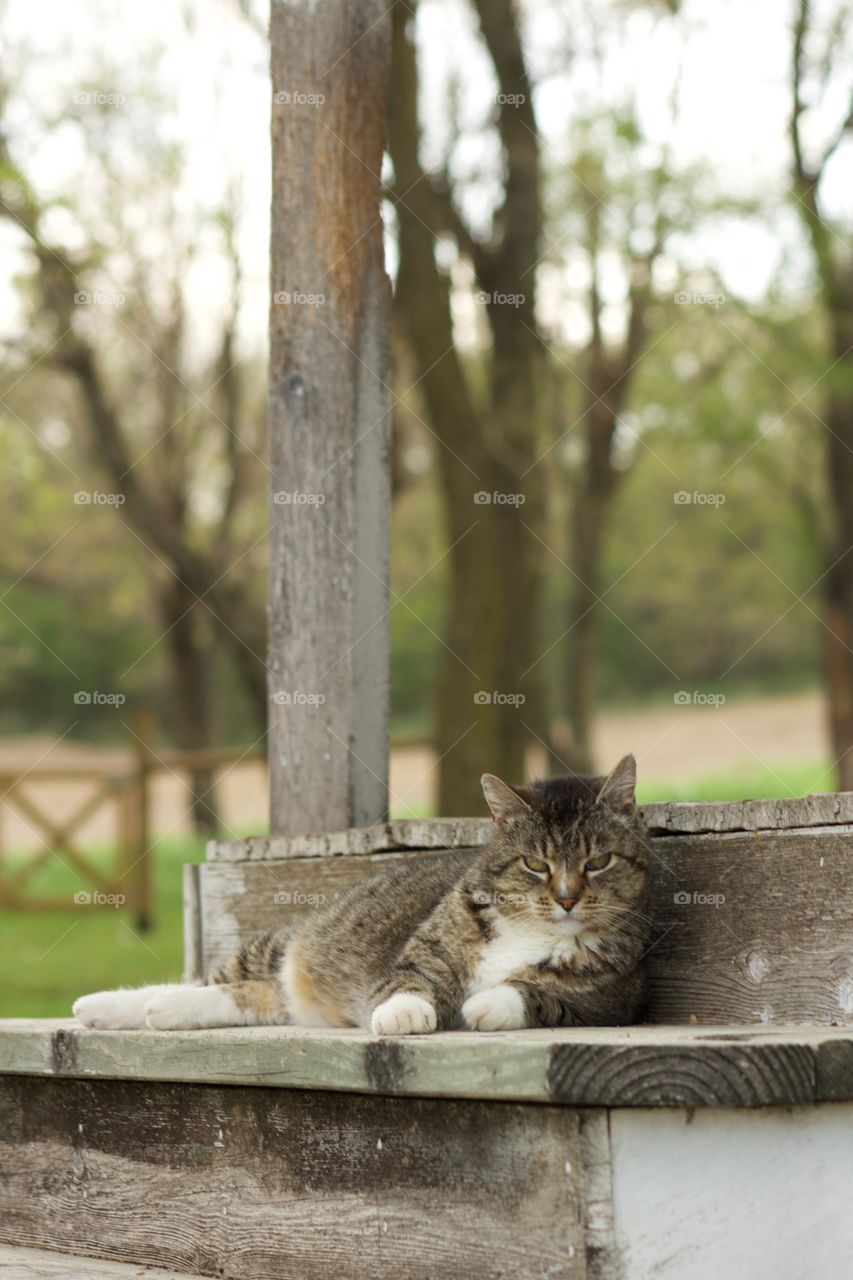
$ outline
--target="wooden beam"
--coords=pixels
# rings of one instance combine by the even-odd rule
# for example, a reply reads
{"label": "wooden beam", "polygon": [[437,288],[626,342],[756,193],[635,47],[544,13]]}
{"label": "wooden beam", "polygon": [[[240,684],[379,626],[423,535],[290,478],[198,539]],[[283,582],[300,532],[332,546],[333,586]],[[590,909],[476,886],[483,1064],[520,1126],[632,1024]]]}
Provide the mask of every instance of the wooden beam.
{"label": "wooden beam", "polygon": [[76,1080],[46,1080],[0,1077],[0,1165],[4,1172],[1,1234],[10,1242],[101,1254],[120,1261],[151,1262],[226,1280],[471,1280],[587,1280],[580,1200],[581,1169],[577,1113],[570,1109],[458,1100],[362,1097],[315,1091]]}
{"label": "wooden beam", "polygon": [[325,0],[322,6],[298,0],[272,0],[271,29],[273,186],[272,190],[270,356],[270,446],[271,514],[269,590],[269,649],[271,830],[285,835],[381,822],[387,812],[389,643],[387,612],[389,494],[390,489],[388,324],[391,289],[385,272],[381,215],[381,180],[390,53],[390,9],[385,0]]}
{"label": "wooden beam", "polygon": [[416,1097],[472,1098],[589,1107],[772,1107],[853,1100],[853,1030],[827,1027],[746,1028],[742,1026],[586,1028],[490,1033],[454,1032],[382,1040],[356,1030],[268,1027],[172,1032],[86,1030],[71,1020],[4,1020],[0,1022],[0,1075],[33,1075],[69,1078],[243,1085]]}
{"label": "wooden beam", "polygon": [[[495,830],[489,817],[393,820],[367,827],[336,830],[325,828],[315,833],[292,836],[249,837],[241,840],[211,840],[207,846],[208,861],[269,861],[289,858],[370,853],[378,851],[444,849],[486,844]],[[710,803],[650,803],[640,807],[652,837],[682,834],[688,835],[843,827],[853,825],[853,793],[846,792],[787,799]]]}

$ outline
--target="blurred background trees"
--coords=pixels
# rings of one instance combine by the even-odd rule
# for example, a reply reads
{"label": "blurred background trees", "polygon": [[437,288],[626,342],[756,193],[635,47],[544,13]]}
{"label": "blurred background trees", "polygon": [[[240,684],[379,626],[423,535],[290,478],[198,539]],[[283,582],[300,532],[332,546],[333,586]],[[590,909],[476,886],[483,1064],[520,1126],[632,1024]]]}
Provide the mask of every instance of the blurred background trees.
{"label": "blurred background trees", "polygon": [[[393,727],[434,744],[439,813],[479,812],[478,776],[485,768],[519,779],[534,747],[551,769],[597,768],[595,727],[602,708],[646,704],[676,712],[679,693],[763,694],[824,684],[836,783],[853,788],[853,282],[849,7],[841,2],[785,5],[749,21],[766,24],[773,59],[756,136],[773,161],[753,177],[746,149],[731,166],[705,160],[690,79],[736,18],[691,4],[478,0],[396,0],[388,176],[388,265],[394,280]],[[266,486],[264,431],[266,135],[269,100],[260,8],[221,1],[160,11],[137,29],[132,59],[115,39],[114,16],[93,4],[82,24],[29,38],[24,5],[11,3],[0,137],[0,234],[6,269],[0,428],[6,463],[0,533],[2,730],[123,738],[133,708],[152,707],[166,736],[184,746],[262,739],[265,724],[264,609]],[[720,100],[707,137],[734,129],[723,94],[754,110],[745,68],[720,66]],[[79,688],[123,690],[127,716],[74,716]],[[193,779],[198,829],[216,825],[209,777]]]}

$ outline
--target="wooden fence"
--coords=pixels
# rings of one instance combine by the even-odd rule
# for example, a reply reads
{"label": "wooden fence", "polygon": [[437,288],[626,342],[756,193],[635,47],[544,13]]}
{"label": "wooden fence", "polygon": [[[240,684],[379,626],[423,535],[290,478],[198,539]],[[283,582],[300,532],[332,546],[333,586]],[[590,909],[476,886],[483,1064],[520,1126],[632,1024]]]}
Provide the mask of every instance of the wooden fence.
{"label": "wooden fence", "polygon": [[[151,781],[158,772],[191,775],[202,770],[214,775],[237,763],[263,759],[260,751],[242,752],[236,749],[155,750],[139,722],[133,735],[128,765],[116,768],[31,766],[18,772],[0,772],[0,813],[16,811],[42,840],[42,847],[11,862],[3,843],[0,825],[0,910],[29,910],[75,912],[103,908],[128,910],[141,932],[152,927],[152,882]],[[115,816],[113,857],[107,869],[82,848],[79,834],[81,827],[105,806],[113,806]],[[58,857],[79,875],[84,886],[71,894],[55,895],[39,894],[33,887],[37,875],[53,857]],[[38,794],[40,783],[78,783],[84,796],[68,816],[59,818],[51,810],[51,801]]]}

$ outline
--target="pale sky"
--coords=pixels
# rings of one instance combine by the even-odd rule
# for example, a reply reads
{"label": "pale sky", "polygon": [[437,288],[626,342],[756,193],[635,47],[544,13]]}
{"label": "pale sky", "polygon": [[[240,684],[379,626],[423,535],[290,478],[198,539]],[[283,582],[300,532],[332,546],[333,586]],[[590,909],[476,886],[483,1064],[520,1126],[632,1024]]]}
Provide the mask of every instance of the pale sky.
{"label": "pale sky", "polygon": [[[676,165],[698,164],[721,191],[742,198],[782,195],[787,183],[788,64],[793,3],[788,0],[684,0],[685,38],[677,40],[665,18],[606,0],[528,0],[524,5],[528,58],[538,85],[534,101],[552,168],[567,152],[574,113],[592,104],[636,97],[645,130],[653,143],[669,142]],[[247,343],[262,342],[266,323],[270,92],[261,37],[240,17],[237,0],[207,0],[179,5],[173,0],[58,3],[54,0],[6,0],[5,61],[23,89],[10,116],[10,134],[30,138],[33,117],[79,111],[74,90],[91,89],[128,98],[156,84],[163,103],[154,127],[190,145],[193,161],[182,203],[190,221],[237,174],[244,196],[241,241],[251,291],[245,319]],[[474,218],[487,219],[497,147],[488,125],[495,90],[467,0],[422,0],[418,31],[423,73],[423,114],[427,124],[427,160],[438,161],[446,147],[448,87],[452,85],[463,135],[453,155],[453,172],[472,176],[465,205]],[[809,266],[796,217],[783,209],[767,219],[731,218],[690,239],[681,249],[689,265],[714,267],[740,296],[758,297],[777,270],[782,250],[793,249],[792,282],[796,288]],[[29,156],[29,171],[43,190],[89,190],[87,160],[72,129],[61,130]],[[826,189],[835,210],[851,213],[851,144],[838,151]],[[191,281],[201,317],[221,296],[222,280],[212,264]],[[673,131],[668,107],[675,70],[681,64],[680,118]],[[8,228],[1,228],[0,245],[7,271],[16,261]],[[844,85],[839,82],[826,114],[840,116]],[[597,24],[605,31],[598,66],[591,57]],[[130,168],[141,139],[124,139]],[[826,120],[814,119],[816,136],[827,131]],[[115,129],[120,130],[121,105],[116,106]]]}

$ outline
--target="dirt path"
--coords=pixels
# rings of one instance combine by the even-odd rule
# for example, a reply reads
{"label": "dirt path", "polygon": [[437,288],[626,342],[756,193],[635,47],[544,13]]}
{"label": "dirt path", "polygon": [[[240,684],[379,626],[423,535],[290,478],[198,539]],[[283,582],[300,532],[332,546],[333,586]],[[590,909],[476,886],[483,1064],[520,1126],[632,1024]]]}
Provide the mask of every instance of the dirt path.
{"label": "dirt path", "polygon": [[[814,693],[766,699],[748,699],[721,706],[667,703],[656,709],[602,715],[596,736],[596,757],[602,769],[630,749],[637,755],[641,775],[661,783],[690,779],[711,773],[754,772],[761,768],[826,759],[823,698]],[[89,747],[43,737],[0,739],[0,771],[19,773],[30,767],[118,769],[129,759],[121,750]],[[254,763],[234,767],[219,781],[221,812],[232,835],[266,830],[266,781],[264,768]],[[435,755],[428,747],[405,747],[392,752],[391,787],[395,815],[421,814],[434,806]],[[155,778],[152,788],[152,825],[159,835],[188,833],[187,790],[182,779],[165,772]],[[64,818],[81,804],[92,788],[77,781],[31,781],[26,794],[53,818]],[[0,809],[2,848],[34,848],[42,842],[31,821],[4,805]],[[116,832],[113,809],[102,809],[81,828],[81,842],[111,842]],[[542,772],[541,760],[531,758],[531,772]]]}

